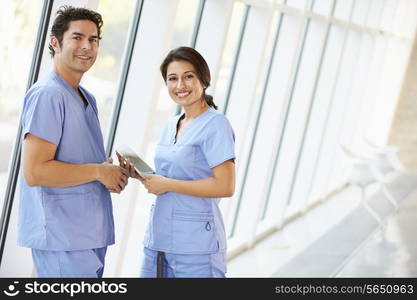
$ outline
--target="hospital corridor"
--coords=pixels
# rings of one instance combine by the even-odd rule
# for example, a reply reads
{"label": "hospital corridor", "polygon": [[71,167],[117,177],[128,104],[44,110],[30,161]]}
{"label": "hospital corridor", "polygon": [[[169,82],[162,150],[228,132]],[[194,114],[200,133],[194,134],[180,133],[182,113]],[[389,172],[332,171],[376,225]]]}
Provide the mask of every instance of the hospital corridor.
{"label": "hospital corridor", "polygon": [[[168,120],[184,112],[170,97],[169,83],[161,75],[160,65],[170,50],[183,46],[194,48],[206,59],[211,75],[211,82],[206,91],[218,107],[216,112],[225,115],[234,133],[235,188],[233,196],[220,199],[219,208],[224,223],[227,264],[226,278],[263,277],[325,277],[417,277],[417,38],[417,0],[53,0],[1,0],[0,5],[0,123],[0,277],[37,277],[30,248],[18,246],[19,202],[23,177],[22,166],[22,123],[25,94],[32,85],[52,71],[53,63],[49,50],[51,28],[58,10],[64,6],[84,7],[99,12],[103,18],[102,35],[96,62],[81,80],[81,85],[94,95],[106,156],[118,162],[116,151],[126,144],[155,170],[160,171],[154,156]],[[111,193],[114,221],[115,243],[107,248],[103,277],[138,277],[141,269],[147,225],[154,212],[155,195],[147,191],[140,181],[131,178],[121,193]],[[208,218],[204,230],[222,230]],[[73,143],[74,151],[83,148],[81,144]],[[231,135],[223,137],[224,144],[229,143]],[[219,248],[222,241],[217,240],[212,243]]]}

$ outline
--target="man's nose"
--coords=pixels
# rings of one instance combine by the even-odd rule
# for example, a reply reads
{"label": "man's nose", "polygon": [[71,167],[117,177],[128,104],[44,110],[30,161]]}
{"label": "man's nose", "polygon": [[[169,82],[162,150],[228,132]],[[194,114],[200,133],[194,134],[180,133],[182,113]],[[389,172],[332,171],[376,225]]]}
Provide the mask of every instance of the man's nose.
{"label": "man's nose", "polygon": [[82,48],[85,49],[91,49],[91,44],[89,40],[88,39],[84,39],[82,42]]}

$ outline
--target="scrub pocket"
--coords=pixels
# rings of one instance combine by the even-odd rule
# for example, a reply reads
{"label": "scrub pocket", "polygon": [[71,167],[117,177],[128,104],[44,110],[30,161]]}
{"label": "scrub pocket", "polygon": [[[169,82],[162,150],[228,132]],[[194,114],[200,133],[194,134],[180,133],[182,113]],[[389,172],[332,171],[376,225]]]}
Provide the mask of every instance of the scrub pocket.
{"label": "scrub pocket", "polygon": [[173,252],[186,253],[198,253],[202,254],[207,253],[215,253],[219,249],[215,230],[214,217],[212,213],[180,210],[174,210],[172,218],[172,226]]}
{"label": "scrub pocket", "polygon": [[145,233],[143,243],[145,247],[149,247],[150,242],[151,244],[151,240],[153,229],[153,220],[154,210],[155,204],[152,204],[150,209],[150,213],[148,225]]}
{"label": "scrub pocket", "polygon": [[46,224],[48,232],[47,241],[50,248],[58,250],[64,249],[71,250],[78,249],[83,245],[93,246],[97,244],[96,240],[101,237],[98,230],[98,226],[102,227],[103,221],[101,218],[103,208],[101,196],[91,192],[84,192],[86,193],[60,194],[53,195],[49,194],[43,194],[43,203],[45,211]]}

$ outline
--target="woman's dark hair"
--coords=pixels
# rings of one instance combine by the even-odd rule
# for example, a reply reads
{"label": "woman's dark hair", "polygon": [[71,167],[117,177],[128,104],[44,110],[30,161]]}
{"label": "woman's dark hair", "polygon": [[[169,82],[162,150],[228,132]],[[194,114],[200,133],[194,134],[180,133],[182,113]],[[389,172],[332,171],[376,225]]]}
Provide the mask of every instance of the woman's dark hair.
{"label": "woman's dark hair", "polygon": [[[102,16],[98,13],[92,10],[84,8],[78,8],[70,6],[61,6],[57,12],[57,16],[55,19],[52,27],[50,36],[56,37],[61,47],[64,33],[68,30],[70,21],[87,20],[91,21],[96,24],[97,28],[98,35],[98,39],[101,39],[101,28],[103,24]],[[55,54],[53,47],[49,44],[49,52],[53,58]]]}
{"label": "woman's dark hair", "polygon": [[167,82],[167,69],[169,64],[174,61],[186,61],[193,65],[197,76],[201,83],[205,87],[203,91],[203,95],[206,102],[209,106],[215,108],[217,111],[217,106],[214,104],[212,96],[205,93],[205,89],[210,86],[211,77],[209,68],[207,63],[200,53],[194,49],[190,47],[180,47],[170,51],[160,66],[160,70],[165,83]]}

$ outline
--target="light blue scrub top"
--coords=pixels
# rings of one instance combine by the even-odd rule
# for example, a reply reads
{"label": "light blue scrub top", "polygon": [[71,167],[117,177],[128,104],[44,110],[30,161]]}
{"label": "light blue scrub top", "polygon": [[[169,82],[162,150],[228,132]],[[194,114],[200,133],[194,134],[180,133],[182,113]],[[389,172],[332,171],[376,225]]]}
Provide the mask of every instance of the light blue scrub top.
{"label": "light blue scrub top", "polygon": [[[100,248],[114,243],[114,225],[111,198],[109,192],[100,182],[96,181],[75,186],[57,188],[42,186],[28,187],[20,170],[20,195],[18,229],[18,242],[20,246],[44,250],[68,251],[86,249]],[[78,95],[67,82],[55,73],[52,72],[36,83],[27,93],[25,97],[22,119],[23,133],[22,138],[29,133],[57,145],[55,160],[73,164],[102,163],[106,160],[102,134],[100,128],[95,98],[81,86],[80,90],[88,102],[87,108]]]}
{"label": "light blue scrub top", "polygon": [[[144,241],[144,246],[153,250],[182,254],[208,254],[226,250],[226,240],[224,224],[218,205],[220,198],[202,198],[169,192],[157,196],[155,203],[152,207],[150,221]],[[212,168],[228,160],[235,158],[234,147],[234,134],[230,124],[224,115],[212,108],[197,117],[183,130],[175,143],[175,137],[180,114],[173,118],[164,129],[159,144],[157,145],[155,159],[156,173],[165,177],[183,180],[196,180],[212,176]]]}

